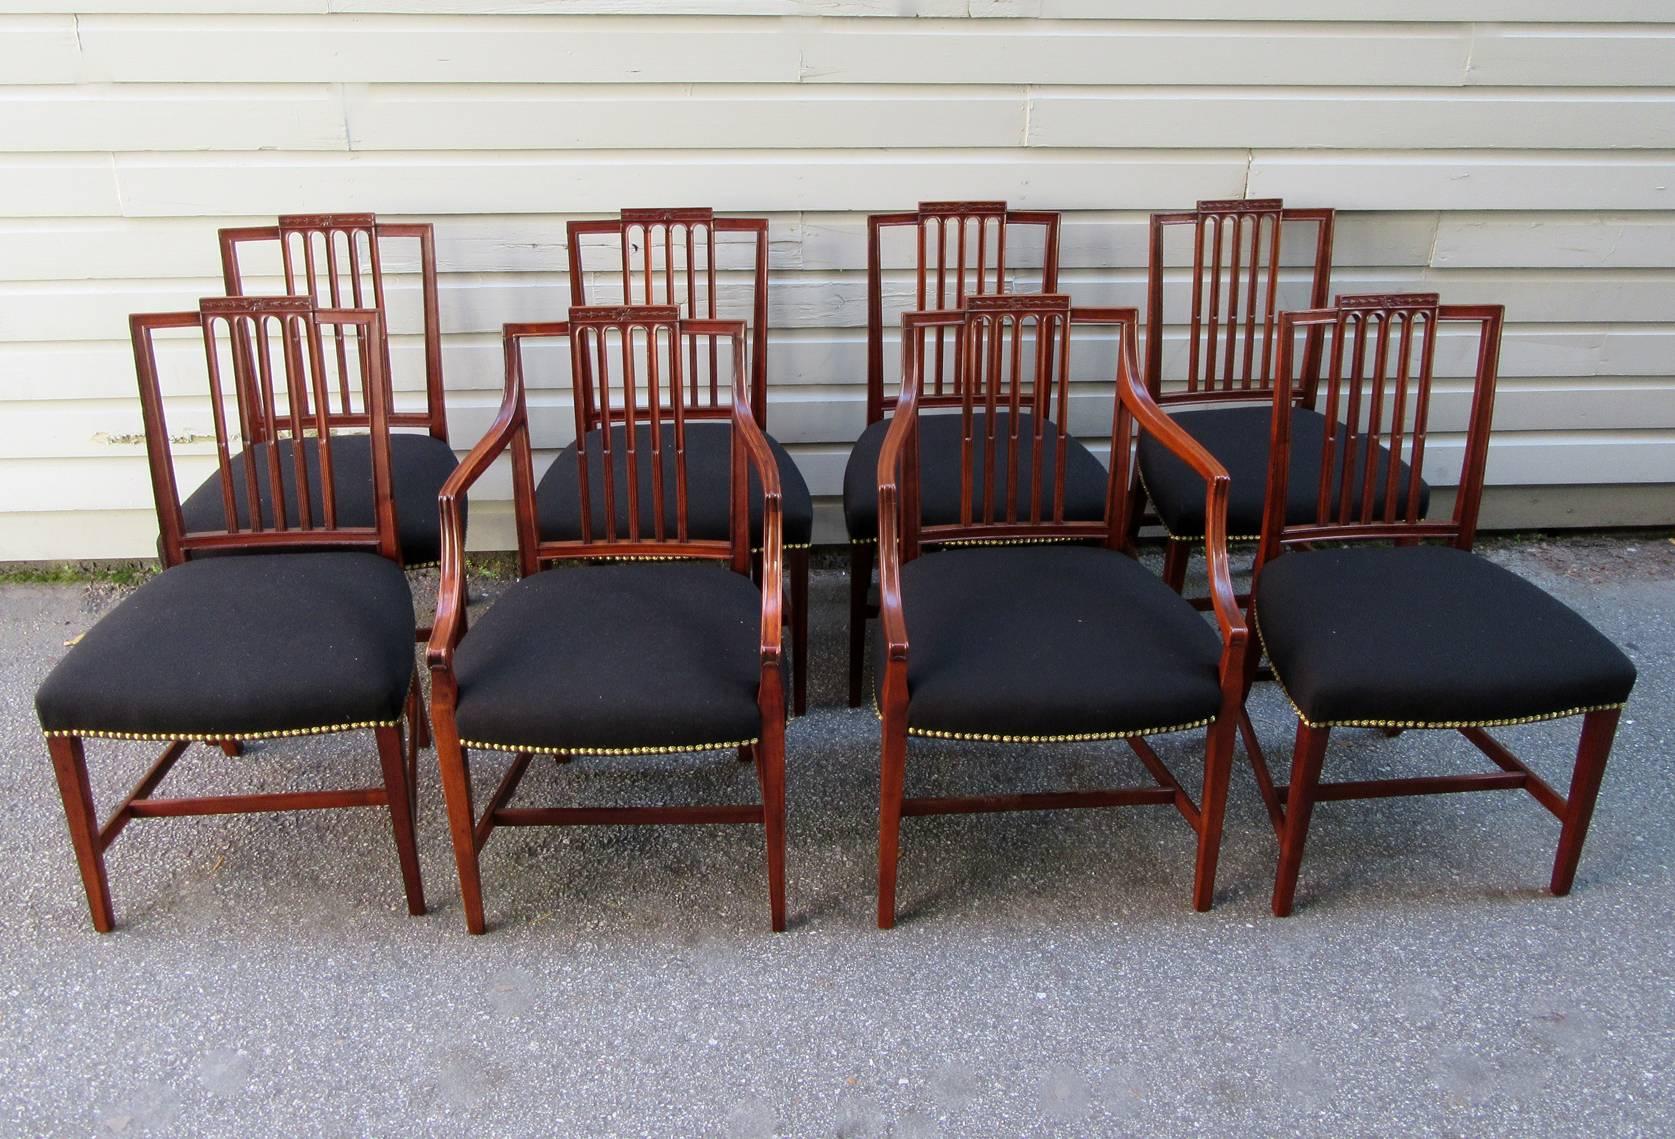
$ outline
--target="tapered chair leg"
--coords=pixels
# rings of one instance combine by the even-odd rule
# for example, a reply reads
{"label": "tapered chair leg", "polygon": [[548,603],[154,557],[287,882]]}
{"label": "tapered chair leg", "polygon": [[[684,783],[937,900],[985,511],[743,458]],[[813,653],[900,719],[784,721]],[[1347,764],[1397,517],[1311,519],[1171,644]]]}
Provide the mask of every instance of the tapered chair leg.
{"label": "tapered chair leg", "polygon": [[1162,575],[1164,581],[1170,588],[1179,593],[1184,589],[1185,578],[1192,547],[1190,543],[1176,539],[1169,538],[1166,545],[1164,565]]}
{"label": "tapered chair leg", "polygon": [[410,915],[423,915],[426,911],[415,833],[414,803],[406,760],[403,733],[399,726],[375,728],[394,836]]}
{"label": "tapered chair leg", "polygon": [[849,682],[848,703],[851,708],[861,705],[868,609],[868,598],[872,579],[875,548],[869,543],[852,543],[850,571]]}
{"label": "tapered chair leg", "polygon": [[786,927],[785,864],[785,770],[784,727],[782,714],[764,718],[760,740],[755,749],[757,771],[761,790],[770,902],[771,929],[775,932],[783,932]]}
{"label": "tapered chair leg", "polygon": [[1288,916],[1292,911],[1297,881],[1330,729],[1309,727],[1299,721],[1285,816],[1285,822],[1271,910],[1278,917]]}
{"label": "tapered chair leg", "polygon": [[905,779],[905,760],[907,740],[905,723],[886,711],[882,732],[882,749],[880,805],[878,907],[877,919],[880,930],[894,928],[899,855],[899,842]]}
{"label": "tapered chair leg", "polygon": [[1583,719],[1582,732],[1550,885],[1553,895],[1563,896],[1571,890],[1620,715],[1620,708],[1589,712]]}
{"label": "tapered chair leg", "polygon": [[455,855],[467,928],[472,934],[482,934],[486,928],[484,914],[468,760],[464,749],[459,745],[457,733],[450,724],[438,727],[436,739],[441,780]]}
{"label": "tapered chair leg", "polygon": [[785,550],[786,571],[790,581],[790,593],[792,648],[793,714],[800,717],[806,713],[809,670],[809,619],[808,600],[810,551],[807,547]]}
{"label": "tapered chair leg", "polygon": [[1234,740],[1238,725],[1237,709],[1230,713],[1226,708],[1207,731],[1204,781],[1200,803],[1198,842],[1193,895],[1194,910],[1207,912],[1213,904],[1215,879],[1222,835]]}
{"label": "tapered chair leg", "polygon": [[220,740],[219,745],[224,754],[229,757],[235,758],[243,756],[245,751],[244,746],[241,742],[235,739]]}
{"label": "tapered chair leg", "polygon": [[114,929],[114,918],[105,865],[99,843],[99,828],[81,738],[56,736],[48,738],[49,749],[65,810],[67,823],[87,897],[93,925],[98,932],[107,933]]}

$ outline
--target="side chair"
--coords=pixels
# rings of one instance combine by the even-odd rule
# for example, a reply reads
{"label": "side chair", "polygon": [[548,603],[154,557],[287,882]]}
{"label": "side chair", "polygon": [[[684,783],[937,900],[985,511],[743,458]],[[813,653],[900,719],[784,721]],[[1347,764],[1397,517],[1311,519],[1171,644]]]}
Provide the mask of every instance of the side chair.
{"label": "side chair", "polygon": [[[813,524],[813,500],[794,458],[768,431],[768,341],[769,235],[767,218],[718,216],[708,208],[623,210],[616,219],[573,220],[566,224],[571,305],[676,305],[685,316],[702,319],[748,316],[745,338],[748,406],[775,459],[781,483],[792,666],[792,702],[795,715],[806,712],[808,672],[808,576]],[[729,533],[730,419],[734,388],[716,343],[689,338],[680,397],[685,407],[687,460],[691,478],[690,520],[695,537],[725,539]],[[536,488],[538,528],[542,539],[567,540],[577,537],[580,523],[573,483],[573,446],[565,450]],[[752,477],[749,505],[753,551],[761,551],[761,494]],[[598,446],[605,416],[598,405],[587,407],[588,441]],[[663,407],[665,432],[673,409]],[[649,448],[645,426],[638,447]],[[590,299],[588,277],[595,278]]]}
{"label": "side chair", "polygon": [[[1231,754],[1245,688],[1246,626],[1233,594],[1225,543],[1227,472],[1147,397],[1137,371],[1134,310],[1073,308],[1064,295],[967,296],[964,309],[904,316],[903,384],[877,466],[882,639],[877,695],[882,727],[878,924],[888,929],[895,921],[900,827],[903,816],[1164,803],[1178,810],[1198,836],[1192,903],[1200,911],[1212,904]],[[1022,760],[1051,742],[1124,739],[1153,779],[1149,785],[1102,790],[951,798],[909,798],[904,793],[909,738],[914,736],[1023,747]],[[1136,435],[1153,435],[1202,476],[1214,623],[1132,557],[1127,540],[1131,444]],[[1072,340],[1110,338],[1115,359],[1107,380],[1115,402],[1110,430],[1112,462],[1099,518],[1078,520],[1069,514],[1069,389]],[[1203,789],[1196,803],[1146,740],[1146,736],[1205,728]],[[936,332],[951,330],[965,384],[956,408],[927,407],[922,400]],[[933,476],[955,490],[952,516],[931,517],[924,492],[934,456],[922,444],[934,416],[947,420],[955,445],[934,458],[949,468]],[[975,539],[987,543],[974,549],[951,544]]]}
{"label": "side chair", "polygon": [[[1275,785],[1252,732],[1247,738],[1258,781],[1281,844],[1271,908],[1279,917],[1291,913],[1312,811],[1320,801],[1522,788],[1562,822],[1549,888],[1558,896],[1570,891],[1620,713],[1637,677],[1633,663],[1580,615],[1519,576],[1472,552],[1489,446],[1503,310],[1497,305],[1443,305],[1436,294],[1340,296],[1334,306],[1281,315],[1263,534],[1256,564],[1250,618],[1298,721],[1289,785]],[[1321,776],[1332,731],[1352,727],[1458,731],[1498,769],[1487,773],[1323,782]],[[1430,436],[1436,343],[1444,327],[1476,337],[1477,351],[1459,487],[1449,519],[1429,521],[1422,516],[1420,485]],[[1581,716],[1581,739],[1567,794],[1563,795],[1491,735],[1489,727]],[[1299,431],[1294,411],[1299,337],[1322,345],[1325,435]],[[1380,446],[1402,462],[1376,466],[1367,456]],[[1299,519],[1294,504],[1307,498],[1308,515]]]}
{"label": "side chair", "polygon": [[[912,238],[910,304],[912,310],[958,310],[971,295],[1020,291],[1016,276],[1021,273],[1044,294],[1057,291],[1060,217],[1056,212],[1011,210],[1001,201],[921,202],[915,211],[868,217],[867,294],[866,425],[846,462],[842,505],[850,544],[849,705],[861,705],[867,620],[877,613],[869,601],[878,536],[876,475],[879,455],[897,397],[886,389],[886,278],[902,254],[899,239]],[[1017,431],[1026,449],[1040,439],[1045,464],[1057,465],[1054,448],[1064,444],[1068,519],[1080,521],[1103,518],[1107,482],[1105,467],[1076,438],[1059,433],[1051,423],[1036,433],[1031,410],[1020,410]],[[951,477],[959,444],[950,419],[932,416],[926,420],[920,442],[927,459],[922,494],[926,520],[939,523],[957,518],[960,492]],[[959,406],[965,381],[951,327],[926,327],[922,333],[931,338],[924,366],[922,406]],[[1012,432],[1008,408],[998,408],[997,432]]]}
{"label": "side chair", "polygon": [[[1194,210],[1155,214],[1150,218],[1144,367],[1148,392],[1230,472],[1229,538],[1255,541],[1260,536],[1266,483],[1278,312],[1285,307],[1321,308],[1328,303],[1335,216],[1332,209],[1286,207],[1280,199],[1199,201]],[[1183,587],[1191,551],[1204,534],[1200,485],[1195,473],[1152,439],[1141,440],[1137,495],[1149,500],[1167,537],[1164,577],[1177,591]],[[1319,370],[1319,345],[1312,339],[1306,346],[1293,404],[1293,432],[1318,441],[1327,425],[1314,406]],[[1168,269],[1176,253],[1170,234],[1191,238],[1187,281],[1176,281]],[[1309,467],[1319,448],[1305,447],[1294,450],[1298,485],[1313,485],[1316,473]],[[1417,488],[1423,515],[1430,490],[1422,480]],[[1311,503],[1300,500],[1293,505],[1300,518]],[[1283,303],[1286,295],[1297,295],[1303,306]],[[1398,492],[1406,494],[1408,479],[1397,477]],[[1137,531],[1143,520],[1137,509],[1130,520]],[[1377,450],[1375,462],[1388,458]]]}
{"label": "side chair", "polygon": [[[377,310],[316,309],[307,297],[209,299],[195,312],[132,316],[130,322],[165,569],[104,615],[52,670],[35,696],[95,927],[103,933],[115,927],[104,853],[133,819],[366,806],[388,808],[410,913],[425,911],[414,831],[416,736],[404,736],[402,718],[417,726],[422,714],[413,657],[413,602],[399,562],[388,442],[389,396]],[[154,794],[190,742],[293,738],[370,729],[377,742],[383,784],[350,789],[169,798]],[[180,419],[212,421],[216,470],[210,481],[226,510],[205,527],[188,522],[180,502],[154,342],[161,333],[197,329],[207,355],[207,410]],[[156,740],[167,746],[104,823],[96,813],[84,747],[87,739]],[[364,402],[372,513],[363,517],[342,508],[342,439],[325,413],[327,387],[349,384]],[[324,328],[351,339],[350,376],[333,376]],[[259,473],[269,487],[288,479],[301,493],[274,501],[258,494]],[[241,553],[241,557],[188,558],[208,551]]]}
{"label": "side chair", "polygon": [[[381,221],[372,214],[282,215],[273,226],[226,228],[219,233],[224,282],[228,297],[245,295],[248,277],[278,273],[285,294],[308,296],[321,308],[370,308],[381,313],[382,356],[396,375],[389,343],[391,322],[386,285],[391,260],[404,271],[417,271],[422,315],[423,384],[418,407],[389,407],[389,445],[400,557],[407,568],[433,564],[440,558],[436,496],[457,462],[449,443],[444,394],[436,257],[432,225]],[[337,444],[337,480],[345,519],[359,525],[370,521],[373,510],[368,408],[342,383],[324,393],[326,419],[334,429],[360,432],[341,436]],[[213,477],[202,484],[182,503],[186,519],[192,529],[224,525],[222,500]],[[335,328],[326,327],[327,349],[336,359],[341,379],[352,348]],[[271,440],[260,435],[251,440],[259,469]],[[262,509],[272,510],[270,485],[262,483]],[[235,458],[234,482],[239,481],[242,456]],[[304,443],[315,465],[311,440]]]}
{"label": "side chair", "polygon": [[[784,696],[782,672],[783,541],[780,482],[773,452],[750,413],[743,322],[684,318],[676,306],[573,307],[568,322],[506,325],[506,392],[495,421],[442,490],[443,559],[437,614],[428,650],[436,739],[468,930],[480,934],[486,927],[479,864],[482,848],[499,827],[679,823],[760,823],[765,830],[771,926],[784,930]],[[755,762],[762,802],[720,806],[518,807],[512,800],[534,755],[650,755],[724,749]],[[544,341],[564,346],[572,385],[577,445],[554,463],[568,465],[580,529],[572,538],[548,539],[539,533],[531,427],[524,381],[526,347]],[[468,626],[460,499],[502,454],[510,453],[521,579]],[[726,533],[698,531],[683,391],[692,345],[717,346],[731,379]],[[474,800],[469,758],[484,751],[510,753],[512,761],[480,812]],[[749,494],[761,497],[761,587],[753,583]],[[613,429],[590,433],[590,407]]]}

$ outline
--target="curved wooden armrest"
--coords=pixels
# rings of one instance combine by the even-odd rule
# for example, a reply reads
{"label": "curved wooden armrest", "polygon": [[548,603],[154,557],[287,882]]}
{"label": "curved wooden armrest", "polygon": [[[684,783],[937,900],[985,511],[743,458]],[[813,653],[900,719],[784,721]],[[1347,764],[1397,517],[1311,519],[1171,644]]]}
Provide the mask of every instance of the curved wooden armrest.
{"label": "curved wooden armrest", "polygon": [[898,483],[902,450],[916,421],[918,396],[917,383],[905,380],[880,452],[876,474],[878,489],[878,556],[880,591],[879,606],[880,626],[888,660],[906,662],[909,650],[908,634],[901,593],[902,541],[905,523],[901,515],[901,498]]}
{"label": "curved wooden armrest", "polygon": [[1206,481],[1205,543],[1211,604],[1226,648],[1243,644],[1249,632],[1232,583],[1227,538],[1227,503],[1231,478],[1224,467],[1196,440],[1163,411],[1140,382],[1132,340],[1134,324],[1130,323],[1123,337],[1119,367],[1119,395],[1140,429],[1154,435],[1165,447]]}
{"label": "curved wooden armrest", "polygon": [[[488,430],[445,481],[438,498],[441,525],[440,548],[440,577],[435,617],[426,650],[427,666],[434,671],[451,672],[454,649],[463,635],[467,603],[467,584],[464,554],[464,526],[458,501],[515,439],[520,431],[527,431],[527,416],[521,372],[517,359],[516,339],[522,335],[560,335],[567,331],[566,325],[506,325],[507,380],[502,403]],[[556,326],[557,332],[544,331]]]}
{"label": "curved wooden armrest", "polygon": [[762,610],[760,634],[760,658],[764,670],[778,667],[782,658],[783,596],[783,519],[782,490],[777,463],[765,435],[753,416],[741,353],[735,353],[732,413],[734,439],[743,445],[746,457],[755,468],[763,488],[763,514],[761,546],[762,583]]}

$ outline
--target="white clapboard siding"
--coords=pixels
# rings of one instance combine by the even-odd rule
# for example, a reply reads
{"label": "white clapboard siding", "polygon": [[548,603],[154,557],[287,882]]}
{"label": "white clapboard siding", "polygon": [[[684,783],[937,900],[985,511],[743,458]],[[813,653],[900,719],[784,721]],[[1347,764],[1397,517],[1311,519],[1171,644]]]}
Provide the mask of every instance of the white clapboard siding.
{"label": "white clapboard siding", "polygon": [[[1338,207],[1333,291],[1438,291],[1446,301],[1504,303],[1507,315],[1486,517],[1530,526],[1675,522],[1675,12],[1667,0],[1135,0],[509,0],[487,8],[469,0],[0,0],[0,560],[149,556],[156,538],[126,322],[131,312],[185,310],[222,287],[215,230],[293,212],[362,211],[435,222],[451,435],[462,452],[493,419],[503,386],[502,323],[560,318],[569,300],[565,221],[631,206],[703,205],[770,220],[770,430],[790,448],[817,498],[819,541],[843,539],[836,503],[850,442],[864,425],[866,215],[961,196],[1064,211],[1061,286],[1083,305],[1144,306],[1149,214],[1209,198],[1282,196],[1293,205]],[[191,485],[213,470],[199,342],[167,336],[158,350],[181,481]],[[1473,347],[1463,333],[1442,336],[1429,475],[1445,496],[1458,471]],[[412,406],[424,390],[414,243],[386,250],[397,402]],[[574,433],[565,357],[550,343],[528,353],[538,467],[544,470]],[[1101,333],[1076,346],[1071,426],[1102,454],[1115,343]],[[1164,372],[1185,369],[1183,234],[1166,248]],[[501,549],[512,541],[503,462],[473,494],[473,545]],[[897,232],[884,247],[888,320],[911,304],[912,237]],[[1300,232],[1284,248],[1283,304],[1302,304],[1309,250]],[[1021,234],[1010,245],[1012,287],[1037,287],[1040,247]],[[750,295],[733,247],[723,254],[720,299],[739,316]],[[616,299],[604,248],[583,250],[590,298]],[[247,263],[249,289],[278,290],[273,260]],[[900,344],[892,329],[884,345],[888,382],[895,384]]]}

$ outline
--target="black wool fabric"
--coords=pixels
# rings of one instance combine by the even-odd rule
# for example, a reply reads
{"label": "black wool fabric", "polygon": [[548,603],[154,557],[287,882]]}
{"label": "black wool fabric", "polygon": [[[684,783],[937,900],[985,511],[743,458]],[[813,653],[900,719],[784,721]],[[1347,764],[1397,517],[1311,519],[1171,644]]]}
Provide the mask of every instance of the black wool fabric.
{"label": "black wool fabric", "polygon": [[[961,500],[961,441],[963,416],[956,410],[921,413],[919,429],[920,493],[923,526],[958,523]],[[876,541],[878,534],[878,461],[891,420],[887,418],[867,427],[853,448],[844,472],[843,503],[848,536],[853,540]],[[1066,451],[1065,516],[1068,521],[1098,521],[1104,518],[1108,478],[1106,468],[1082,443],[1072,438]],[[1034,442],[1035,418],[1027,412],[1019,414],[1018,482],[1019,518],[1027,520]],[[986,462],[986,413],[973,413],[973,517],[981,518]],[[1054,463],[1057,455],[1057,428],[1049,421],[1043,426],[1042,485],[1036,489],[1043,517],[1052,517]],[[996,518],[1004,518],[1008,436],[1011,428],[1010,411],[996,413],[996,482],[994,494]]]}
{"label": "black wool fabric", "polygon": [[1524,719],[1625,701],[1636,679],[1635,666],[1619,649],[1573,610],[1532,584],[1484,558],[1447,546],[1326,549],[1284,554],[1263,569],[1255,602],[1259,630],[1277,675],[1297,708],[1314,725],[1362,722],[1443,725]]}
{"label": "black wool fabric", "polygon": [[[697,540],[725,540],[731,536],[731,422],[700,419],[685,423],[689,538]],[[577,540],[581,534],[578,449],[573,444],[561,451],[536,488],[538,529],[542,540]],[[767,440],[778,468],[782,495],[783,543],[791,547],[811,543],[814,507],[806,483],[790,454],[770,436]],[[639,424],[636,430],[640,538],[651,539],[655,514],[650,424]],[[588,433],[588,475],[593,535],[597,540],[605,535],[603,432],[597,429]],[[677,520],[677,472],[673,420],[661,424],[665,535],[674,538]],[[626,426],[618,424],[612,430],[615,511],[619,538],[626,538],[629,513]],[[747,463],[749,478],[748,503],[752,546],[760,546],[763,505],[761,482],[752,463]]]}
{"label": "black wool fabric", "polygon": [[909,727],[962,734],[1024,736],[1120,734],[1181,725],[1212,717],[1218,712],[1220,639],[1201,614],[1136,561],[1114,550],[1081,546],[1039,545],[953,548],[924,554],[903,568],[902,592],[909,644]]}
{"label": "black wool fabric", "polygon": [[368,721],[391,722],[400,716],[414,669],[412,600],[404,573],[393,562],[369,553],[329,552],[204,559],[170,568],[139,588],[89,630],[48,676],[35,697],[41,724],[48,731],[239,737]]}
{"label": "black wool fabric", "polygon": [[[440,560],[440,532],[438,494],[458,462],[449,444],[432,436],[410,433],[390,434],[392,485],[400,551],[407,566]],[[364,434],[333,435],[331,453],[338,524],[358,527],[375,525],[372,488],[371,437]],[[181,504],[187,532],[227,530],[220,475],[217,470]],[[304,440],[313,525],[323,526],[323,497],[317,439]],[[297,526],[299,518],[295,466],[289,442],[280,444],[279,458],[288,525]],[[264,526],[273,527],[275,515],[266,443],[250,448],[256,455],[259,501]],[[249,525],[248,483],[244,473],[245,453],[231,456],[236,505],[240,526]],[[195,557],[211,556],[209,551],[197,551]]]}
{"label": "black wool fabric", "polygon": [[695,747],[758,738],[759,710],[761,594],[748,578],[717,564],[638,562],[560,567],[520,580],[471,626],[456,652],[455,669],[458,684],[457,723],[463,740],[568,751]]}
{"label": "black wool fabric", "polygon": [[[1261,532],[1267,487],[1273,411],[1267,406],[1242,406],[1182,412],[1171,417],[1218,460],[1229,474],[1228,535],[1253,538]],[[1141,433],[1137,449],[1139,467],[1151,500],[1169,533],[1179,538],[1199,538],[1205,534],[1206,485],[1204,479],[1150,434]],[[1326,422],[1325,417],[1308,408],[1293,411],[1291,465],[1287,485],[1287,523],[1306,523],[1316,520]],[[1380,446],[1374,450],[1375,510],[1383,511],[1390,455]],[[1405,518],[1410,471],[1406,463],[1398,463],[1396,516]],[[1354,509],[1358,510],[1365,455],[1357,452],[1351,478]],[[1419,513],[1422,518],[1428,512],[1430,489],[1421,479]],[[1333,463],[1334,495],[1343,463],[1341,447]]]}

